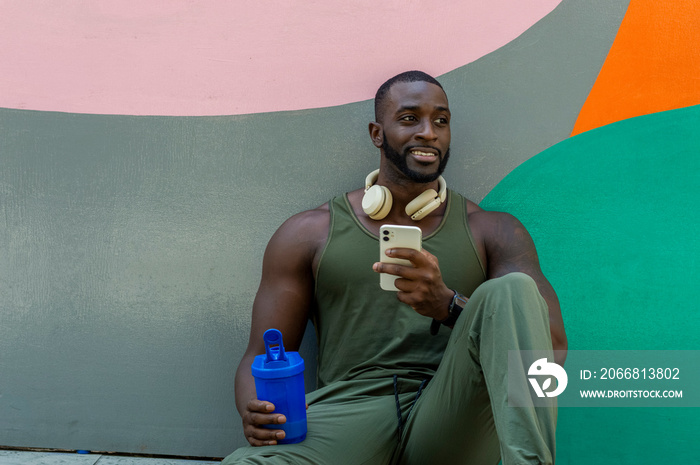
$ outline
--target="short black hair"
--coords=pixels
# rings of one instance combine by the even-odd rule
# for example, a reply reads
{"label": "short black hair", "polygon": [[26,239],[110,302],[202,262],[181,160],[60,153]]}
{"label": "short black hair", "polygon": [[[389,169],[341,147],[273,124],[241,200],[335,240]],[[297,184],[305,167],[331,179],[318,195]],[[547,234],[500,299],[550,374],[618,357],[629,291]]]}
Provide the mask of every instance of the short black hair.
{"label": "short black hair", "polygon": [[412,70],[401,73],[389,79],[380,86],[376,93],[374,101],[375,119],[377,122],[379,119],[379,109],[383,104],[389,91],[394,84],[401,82],[426,82],[437,85],[439,87],[444,91],[442,85],[433,77],[424,72],[416,70]]}

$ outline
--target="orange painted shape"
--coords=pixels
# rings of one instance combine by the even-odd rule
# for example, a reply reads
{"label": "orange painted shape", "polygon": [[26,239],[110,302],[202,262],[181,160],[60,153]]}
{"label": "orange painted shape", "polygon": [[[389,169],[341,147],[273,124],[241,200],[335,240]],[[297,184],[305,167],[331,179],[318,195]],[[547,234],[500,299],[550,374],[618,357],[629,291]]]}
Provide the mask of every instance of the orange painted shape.
{"label": "orange painted shape", "polygon": [[670,1],[648,0],[632,0],[611,49],[598,77],[578,117],[572,135],[628,118],[673,109],[700,104],[700,0],[676,0]]}

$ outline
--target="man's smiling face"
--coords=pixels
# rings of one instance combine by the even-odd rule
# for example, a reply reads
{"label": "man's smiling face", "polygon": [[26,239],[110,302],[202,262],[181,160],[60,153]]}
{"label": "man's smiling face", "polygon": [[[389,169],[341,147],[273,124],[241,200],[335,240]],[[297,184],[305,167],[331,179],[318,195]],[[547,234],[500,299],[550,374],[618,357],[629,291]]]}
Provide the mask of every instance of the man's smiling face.
{"label": "man's smiling face", "polygon": [[383,135],[382,152],[402,174],[412,181],[422,183],[432,182],[443,172],[449,157],[449,148],[451,136],[450,127],[450,113],[446,95],[442,89],[434,84],[422,81],[395,83],[391,88],[382,109],[380,120]]}

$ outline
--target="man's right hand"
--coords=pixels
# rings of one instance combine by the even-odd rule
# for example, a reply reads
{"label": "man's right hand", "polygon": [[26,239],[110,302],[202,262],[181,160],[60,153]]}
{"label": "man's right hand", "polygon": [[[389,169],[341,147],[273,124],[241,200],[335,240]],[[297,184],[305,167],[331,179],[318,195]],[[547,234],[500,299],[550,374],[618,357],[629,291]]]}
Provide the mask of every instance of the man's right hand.
{"label": "man's right hand", "polygon": [[276,445],[278,440],[284,439],[285,435],[285,431],[278,429],[270,429],[263,426],[266,425],[283,424],[287,421],[285,415],[281,414],[273,413],[275,408],[273,404],[269,402],[252,399],[247,404],[246,412],[242,416],[244,433],[249,443],[254,446]]}

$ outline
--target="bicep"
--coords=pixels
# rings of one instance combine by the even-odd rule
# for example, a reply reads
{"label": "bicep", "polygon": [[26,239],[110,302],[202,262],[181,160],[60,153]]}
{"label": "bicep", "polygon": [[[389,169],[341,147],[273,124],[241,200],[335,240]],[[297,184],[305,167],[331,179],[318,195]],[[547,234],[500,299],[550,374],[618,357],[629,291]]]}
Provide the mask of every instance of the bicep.
{"label": "bicep", "polygon": [[251,328],[248,353],[264,353],[263,333],[268,329],[275,328],[282,332],[285,349],[293,351],[298,350],[305,330],[313,300],[313,274],[312,270],[313,250],[308,243],[299,243],[296,235],[280,229],[272,238],[265,251],[261,280],[253,305]]}
{"label": "bicep", "polygon": [[529,275],[539,284],[546,281],[540,267],[539,260],[534,242],[532,238],[522,223],[510,214],[492,212],[488,233],[484,235],[485,246],[487,257],[487,273],[489,279],[500,277],[513,272],[521,272]]}

